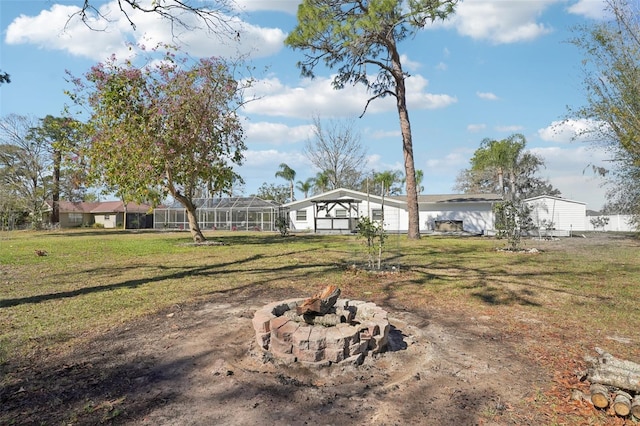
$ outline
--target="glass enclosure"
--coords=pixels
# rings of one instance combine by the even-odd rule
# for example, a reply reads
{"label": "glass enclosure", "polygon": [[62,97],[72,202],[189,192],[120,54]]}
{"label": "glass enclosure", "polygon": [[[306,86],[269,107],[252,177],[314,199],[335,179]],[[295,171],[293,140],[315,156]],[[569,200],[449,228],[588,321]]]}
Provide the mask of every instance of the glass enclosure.
{"label": "glass enclosure", "polygon": [[[256,197],[227,197],[225,198],[210,198],[194,200],[199,225],[202,230],[235,230],[258,231],[275,231],[274,221],[278,216],[280,209],[279,205],[273,202],[260,199]],[[186,210],[180,203],[176,202],[169,206],[158,207],[154,211],[154,229],[189,229]]]}

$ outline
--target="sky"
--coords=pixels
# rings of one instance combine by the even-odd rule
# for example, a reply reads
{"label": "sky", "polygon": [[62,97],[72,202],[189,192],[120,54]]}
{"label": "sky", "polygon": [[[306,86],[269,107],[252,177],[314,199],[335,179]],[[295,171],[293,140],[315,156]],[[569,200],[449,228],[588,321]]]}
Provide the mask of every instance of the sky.
{"label": "sky", "polygon": [[[585,104],[581,51],[568,42],[578,25],[593,23],[604,16],[602,0],[464,0],[450,20],[430,26],[399,45],[404,70],[411,74],[407,81],[408,106],[414,146],[415,167],[424,171],[424,194],[453,194],[457,175],[470,166],[469,160],[484,138],[500,140],[518,132],[525,136],[528,150],[544,159],[538,176],[548,180],[565,198],[586,203],[588,209],[599,210],[605,202],[605,182],[591,171],[591,165],[603,165],[608,155],[594,144],[575,138],[576,132],[590,124],[572,117],[569,111]],[[254,194],[263,183],[288,184],[275,176],[282,162],[296,171],[296,181],[304,181],[318,173],[304,154],[304,145],[313,140],[313,116],[325,123],[351,123],[367,153],[367,171],[404,170],[400,126],[393,98],[374,101],[360,119],[369,96],[362,85],[333,89],[330,84],[336,70],[319,67],[313,80],[302,78],[296,65],[304,55],[285,46],[284,39],[295,28],[298,0],[236,0],[236,10],[231,24],[241,34],[231,42],[195,29],[178,34],[182,50],[195,57],[246,55],[255,70],[256,84],[249,95],[259,97],[242,109],[247,148],[243,165],[237,171],[245,179],[244,195]],[[130,45],[175,41],[167,24],[148,14],[131,13],[134,30],[113,1],[91,0],[110,21],[97,21],[91,31],[75,14],[83,0],[0,0],[1,51],[0,70],[10,73],[12,83],[0,85],[0,116],[19,114],[41,118],[47,115],[60,116],[69,100],[64,91],[72,89],[65,71],[79,77],[115,52],[119,58],[135,53]]]}

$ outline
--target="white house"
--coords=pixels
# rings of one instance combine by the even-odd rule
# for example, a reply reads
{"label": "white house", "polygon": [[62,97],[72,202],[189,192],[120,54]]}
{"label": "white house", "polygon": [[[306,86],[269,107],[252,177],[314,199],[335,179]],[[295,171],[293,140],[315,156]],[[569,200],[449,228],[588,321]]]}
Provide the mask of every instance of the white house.
{"label": "white house", "polygon": [[540,229],[553,229],[561,231],[583,231],[588,230],[585,223],[586,213],[586,203],[552,196],[545,195],[530,198],[525,200],[531,209],[531,217],[535,226]]}
{"label": "white house", "polygon": [[[360,217],[369,217],[376,221],[384,218],[384,228],[389,232],[406,233],[408,229],[408,213],[406,196],[391,196],[385,197],[341,188],[301,200],[288,203],[283,206],[288,211],[291,230],[296,231],[347,233],[353,232]],[[456,194],[452,195],[419,195],[419,216],[421,232],[448,231],[461,231],[478,234],[494,228],[494,217],[492,209],[494,203],[501,201],[501,196],[490,194]]]}

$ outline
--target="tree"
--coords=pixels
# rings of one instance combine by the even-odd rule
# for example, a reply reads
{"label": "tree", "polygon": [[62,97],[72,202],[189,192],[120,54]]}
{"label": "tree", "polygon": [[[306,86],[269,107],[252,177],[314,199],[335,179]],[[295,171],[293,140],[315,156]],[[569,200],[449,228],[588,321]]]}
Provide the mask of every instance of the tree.
{"label": "tree", "polygon": [[294,195],[294,183],[296,172],[285,163],[281,163],[279,166],[280,170],[275,173],[275,177],[282,178],[289,182],[290,196],[290,200],[293,201],[295,200]]}
{"label": "tree", "polygon": [[423,170],[419,169],[417,169],[415,175],[416,173],[416,187],[418,195],[422,193],[424,191],[424,187],[422,184],[424,176],[424,174]]}
{"label": "tree", "polygon": [[[52,170],[52,210],[51,223],[59,223],[59,202],[62,194],[67,194],[71,202],[75,200],[75,194],[80,187],[83,180],[83,168],[73,167],[78,164],[72,160],[77,159],[77,152],[82,136],[82,124],[68,117],[55,117],[48,115],[41,120],[39,125],[30,129],[28,137],[39,145],[44,146],[47,150],[51,158]],[[61,170],[66,167],[66,173],[61,175]]]}
{"label": "tree", "polygon": [[583,61],[583,81],[586,97],[586,105],[569,112],[573,115],[590,121],[596,124],[584,132],[594,143],[603,145],[609,150],[612,162],[611,171],[608,175],[613,183],[607,195],[608,202],[623,210],[640,216],[640,185],[636,184],[640,171],[640,6],[636,0],[607,0],[605,9],[613,19],[576,27],[577,36],[570,41],[582,51],[585,57]]}
{"label": "tree", "polygon": [[312,190],[314,183],[315,179],[313,178],[309,178],[304,181],[305,182],[299,181],[298,180],[297,184],[296,188],[304,194],[304,198],[308,198],[308,193]]}
{"label": "tree", "polygon": [[266,200],[271,200],[279,204],[286,204],[289,200],[289,189],[287,186],[283,185],[267,184],[269,183],[264,182],[257,191],[256,196],[261,199]]}
{"label": "tree", "polygon": [[331,185],[330,173],[327,170],[322,172],[318,172],[313,180],[314,189],[314,193],[323,193],[328,191]]}
{"label": "tree", "polygon": [[[296,26],[285,41],[288,46],[305,51],[305,59],[298,63],[303,76],[313,77],[315,68],[321,61],[330,68],[338,67],[338,72],[333,81],[334,88],[341,89],[347,84],[363,83],[373,95],[366,104],[363,115],[369,103],[375,99],[390,96],[395,97],[402,138],[409,219],[408,237],[412,239],[420,238],[418,205],[411,129],[406,100],[405,80],[408,75],[403,71],[398,43],[412,36],[426,25],[437,20],[443,20],[453,13],[457,0],[416,0],[406,1],[372,0],[367,2],[348,0],[303,0],[298,9]],[[373,80],[367,72],[373,68],[379,71]]]}
{"label": "tree", "polygon": [[324,172],[329,183],[326,187],[332,189],[341,188],[356,189],[360,180],[367,160],[366,155],[366,149],[361,145],[359,134],[354,131],[354,124],[352,120],[340,121],[330,120],[326,127],[316,115],[313,119],[313,127],[314,139],[307,141],[304,151],[306,156],[313,165]]}
{"label": "tree", "polygon": [[137,68],[130,60],[121,65],[115,57],[94,67],[85,75],[85,79],[74,79],[75,91],[69,95],[75,102],[88,105],[92,110],[88,124],[92,138],[86,147],[91,179],[117,189],[125,201],[159,203],[168,193],[185,207],[192,236],[196,243],[205,240],[199,226],[193,201],[198,187],[207,186],[215,192],[228,190],[237,175],[233,171],[233,166],[241,164],[245,147],[243,130],[237,111],[243,104],[242,96],[244,84],[250,84],[250,79],[241,84],[235,80],[233,64],[216,58],[206,58],[190,63],[187,57],[178,57],[169,50],[157,64]]}
{"label": "tree", "polygon": [[401,187],[399,186],[403,181],[403,177],[401,171],[392,171],[388,170],[383,172],[373,173],[373,181],[375,188],[379,191],[381,196],[396,195],[401,194]]}
{"label": "tree", "polygon": [[555,189],[547,182],[535,176],[540,166],[544,166],[543,159],[525,150],[526,140],[522,134],[515,134],[503,140],[484,139],[470,161],[470,168],[462,171],[457,178],[456,189],[466,193],[496,193],[511,201],[524,199],[539,195],[560,195],[559,191]]}
{"label": "tree", "polygon": [[0,84],[6,83],[10,83],[11,82],[9,74],[1,70],[0,71]]}
{"label": "tree", "polygon": [[42,220],[42,212],[51,189],[51,177],[47,174],[49,158],[46,145],[40,141],[31,137],[30,132],[35,125],[35,118],[11,114],[0,120],[0,184],[5,188],[3,192],[12,196],[17,202],[14,207],[20,208],[28,212],[35,227],[39,227]]}

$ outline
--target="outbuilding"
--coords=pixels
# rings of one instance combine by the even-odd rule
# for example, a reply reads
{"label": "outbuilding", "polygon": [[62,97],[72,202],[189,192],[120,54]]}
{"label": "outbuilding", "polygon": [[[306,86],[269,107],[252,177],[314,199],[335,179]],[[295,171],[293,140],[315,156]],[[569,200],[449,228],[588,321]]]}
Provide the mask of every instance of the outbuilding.
{"label": "outbuilding", "polygon": [[530,207],[531,211],[530,216],[535,227],[540,230],[549,230],[562,231],[569,234],[573,231],[583,231],[587,230],[585,222],[586,214],[586,203],[548,195],[543,195],[526,199],[525,203]]}

